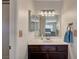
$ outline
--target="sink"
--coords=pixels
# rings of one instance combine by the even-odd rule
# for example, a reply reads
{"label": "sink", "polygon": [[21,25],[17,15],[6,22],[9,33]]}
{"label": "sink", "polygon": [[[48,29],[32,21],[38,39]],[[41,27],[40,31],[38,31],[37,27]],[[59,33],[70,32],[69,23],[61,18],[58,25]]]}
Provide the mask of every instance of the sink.
{"label": "sink", "polygon": [[52,40],[43,40],[44,43],[52,43],[54,41]]}

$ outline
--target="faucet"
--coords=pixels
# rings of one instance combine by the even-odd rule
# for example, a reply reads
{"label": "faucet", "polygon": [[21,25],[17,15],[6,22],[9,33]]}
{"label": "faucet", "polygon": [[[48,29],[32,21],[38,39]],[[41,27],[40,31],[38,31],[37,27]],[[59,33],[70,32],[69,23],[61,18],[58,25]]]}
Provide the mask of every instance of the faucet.
{"label": "faucet", "polygon": [[50,38],[48,37],[45,39],[50,40]]}
{"label": "faucet", "polygon": [[43,40],[43,35],[41,35],[41,40]]}

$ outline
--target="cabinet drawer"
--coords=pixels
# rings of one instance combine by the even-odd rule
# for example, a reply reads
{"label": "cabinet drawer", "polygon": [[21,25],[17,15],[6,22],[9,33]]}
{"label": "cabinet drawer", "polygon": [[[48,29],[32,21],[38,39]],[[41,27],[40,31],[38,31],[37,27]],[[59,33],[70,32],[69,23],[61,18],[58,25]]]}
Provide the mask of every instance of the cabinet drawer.
{"label": "cabinet drawer", "polygon": [[47,52],[48,50],[48,46],[41,46],[41,51],[43,52]]}
{"label": "cabinet drawer", "polygon": [[29,49],[28,50],[32,52],[40,52],[40,46],[34,45],[33,46],[29,46]]}
{"label": "cabinet drawer", "polygon": [[52,52],[56,51],[56,46],[42,46],[41,49],[41,51],[46,52],[44,51],[48,52]]}
{"label": "cabinet drawer", "polygon": [[57,51],[60,52],[66,52],[68,48],[68,46],[66,45],[61,45],[57,46]]}
{"label": "cabinet drawer", "polygon": [[56,52],[56,46],[49,46],[48,51],[49,52]]}

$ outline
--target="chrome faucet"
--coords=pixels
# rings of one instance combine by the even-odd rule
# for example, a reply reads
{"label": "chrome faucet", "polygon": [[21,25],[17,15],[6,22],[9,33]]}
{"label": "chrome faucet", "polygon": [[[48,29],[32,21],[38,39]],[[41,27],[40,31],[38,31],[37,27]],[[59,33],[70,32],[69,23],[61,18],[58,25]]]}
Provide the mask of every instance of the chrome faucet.
{"label": "chrome faucet", "polygon": [[50,38],[48,37],[45,39],[50,40]]}

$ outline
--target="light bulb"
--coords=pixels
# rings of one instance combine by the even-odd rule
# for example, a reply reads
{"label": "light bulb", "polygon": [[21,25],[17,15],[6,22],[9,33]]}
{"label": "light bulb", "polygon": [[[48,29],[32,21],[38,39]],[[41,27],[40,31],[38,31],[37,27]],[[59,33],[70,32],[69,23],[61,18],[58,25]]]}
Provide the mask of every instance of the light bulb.
{"label": "light bulb", "polygon": [[42,16],[43,12],[43,11],[41,11],[40,13]]}
{"label": "light bulb", "polygon": [[44,15],[43,11],[42,10],[40,13],[43,17]]}
{"label": "light bulb", "polygon": [[53,11],[52,14],[53,15],[57,14]]}
{"label": "light bulb", "polygon": [[51,15],[51,14],[50,10],[48,14]]}
{"label": "light bulb", "polygon": [[45,14],[47,14],[46,10],[44,13]]}
{"label": "light bulb", "polygon": [[44,12],[45,16],[47,16],[47,11]]}

